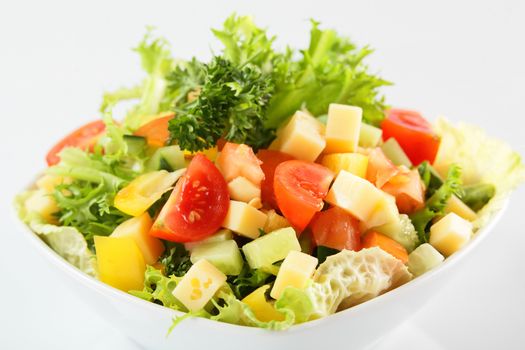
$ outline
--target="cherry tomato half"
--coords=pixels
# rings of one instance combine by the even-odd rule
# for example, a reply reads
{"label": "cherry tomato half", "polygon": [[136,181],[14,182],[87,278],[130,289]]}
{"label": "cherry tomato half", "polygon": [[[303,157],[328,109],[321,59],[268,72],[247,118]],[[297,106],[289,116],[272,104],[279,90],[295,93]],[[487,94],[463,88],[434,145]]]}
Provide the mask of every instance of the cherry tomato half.
{"label": "cherry tomato half", "polygon": [[314,241],[317,246],[323,246],[339,250],[347,249],[357,251],[361,249],[361,234],[359,228],[359,221],[350,214],[343,210],[337,207],[333,207],[329,209],[316,214],[309,226],[312,232],[312,236]]}
{"label": "cherry tomato half", "polygon": [[149,234],[153,236],[176,242],[188,242],[201,240],[215,233],[221,226],[227,214],[229,207],[229,195],[227,185],[223,177],[215,165],[202,154],[197,154],[192,160],[185,174],[177,183],[169,199],[162,209]]}
{"label": "cherry tomato half", "polygon": [[381,125],[383,132],[383,140],[387,140],[392,137],[396,139],[411,161],[416,166],[426,160],[433,163],[439,147],[440,141],[439,137],[433,132],[431,124],[418,112],[409,110],[397,109],[390,109],[387,114],[387,118],[383,121]]}
{"label": "cherry tomato half", "polygon": [[262,162],[261,167],[264,173],[265,177],[261,184],[261,198],[263,202],[275,209],[278,209],[277,201],[276,200],[274,190],[274,179],[275,171],[278,165],[285,161],[291,160],[294,158],[287,154],[278,151],[270,150],[258,150],[257,156]]}
{"label": "cherry tomato half", "polygon": [[299,160],[291,160],[283,162],[276,167],[274,181],[274,190],[278,206],[282,213],[299,233],[303,231],[316,213],[322,210],[324,204],[323,200],[326,196],[334,176],[333,172],[327,168],[318,164]]}
{"label": "cherry tomato half", "polygon": [[75,147],[85,149],[92,149],[98,138],[105,130],[105,125],[102,120],[98,120],[89,123],[77,129],[68,135],[50,149],[46,157],[47,164],[50,166],[57,164],[60,160],[58,153],[67,147]]}

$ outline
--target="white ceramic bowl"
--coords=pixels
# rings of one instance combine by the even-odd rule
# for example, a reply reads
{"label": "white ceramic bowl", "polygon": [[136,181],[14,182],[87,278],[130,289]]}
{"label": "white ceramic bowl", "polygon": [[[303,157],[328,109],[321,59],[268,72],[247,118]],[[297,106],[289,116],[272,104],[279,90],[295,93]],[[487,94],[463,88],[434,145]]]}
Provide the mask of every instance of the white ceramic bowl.
{"label": "white ceramic bowl", "polygon": [[457,272],[462,262],[489,233],[500,219],[507,205],[485,227],[479,231],[467,246],[446,260],[441,266],[398,288],[374,299],[326,318],[295,326],[286,331],[268,331],[260,329],[233,325],[197,318],[187,319],[175,328],[171,335],[167,336],[167,331],[172,323],[172,318],[180,313],[140,299],[109,286],[83,273],[58,255],[24,224],[18,220],[21,231],[34,248],[49,260],[52,266],[63,278],[64,283],[81,298],[127,336],[142,346],[149,349],[203,349],[208,348],[233,350],[237,349],[248,350],[289,348],[314,349],[330,348],[360,349],[375,343],[411,316],[439,290]]}

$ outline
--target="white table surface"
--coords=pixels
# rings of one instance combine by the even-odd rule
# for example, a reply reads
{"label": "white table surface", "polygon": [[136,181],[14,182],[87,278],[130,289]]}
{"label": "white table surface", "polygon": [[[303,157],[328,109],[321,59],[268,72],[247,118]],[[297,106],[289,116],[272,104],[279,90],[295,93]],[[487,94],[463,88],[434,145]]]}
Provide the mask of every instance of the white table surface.
{"label": "white table surface", "polygon": [[[0,116],[2,122],[0,190],[0,349],[136,349],[134,345],[66,289],[45,260],[34,253],[29,245],[20,238],[11,218],[12,197],[44,164],[44,156],[48,148],[67,131],[96,117],[102,91],[138,82],[141,76],[137,58],[130,50],[142,36],[146,25],[151,24],[171,40],[175,55],[207,57],[211,41],[210,26],[217,27],[229,13],[254,14],[257,21],[279,35],[279,43],[303,44],[307,41],[308,18],[313,17],[362,43],[368,43],[377,49],[369,64],[397,85],[385,90],[391,105],[420,109],[432,120],[438,113],[480,125],[525,154],[525,87],[525,2],[517,0],[495,1],[359,1],[194,1],[21,1],[0,3]],[[522,223],[525,206],[525,190],[523,186],[513,197],[509,210],[496,229],[467,260],[463,274],[432,297],[427,306],[372,348],[377,349],[525,349],[525,234]]]}

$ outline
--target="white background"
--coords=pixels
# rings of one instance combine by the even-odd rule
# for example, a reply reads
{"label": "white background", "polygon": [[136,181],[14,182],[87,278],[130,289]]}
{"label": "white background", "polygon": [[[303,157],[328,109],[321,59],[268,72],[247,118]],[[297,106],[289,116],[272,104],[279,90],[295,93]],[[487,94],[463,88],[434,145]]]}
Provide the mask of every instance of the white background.
{"label": "white background", "polygon": [[[46,150],[64,134],[85,122],[96,118],[102,91],[139,82],[141,75],[137,58],[130,50],[141,38],[147,25],[153,25],[172,42],[175,55],[186,58],[191,56],[208,57],[212,38],[209,28],[218,26],[231,11],[254,15],[257,22],[279,35],[278,44],[304,45],[308,37],[308,18],[312,17],[363,44],[369,44],[377,49],[369,64],[397,85],[385,90],[390,105],[420,109],[432,120],[438,114],[480,125],[497,137],[506,140],[525,155],[525,114],[523,105],[525,101],[525,2],[517,0],[483,1],[292,1],[84,1],[2,1],[0,5],[0,115],[1,121],[0,170],[0,349],[103,349],[136,347],[62,286],[60,279],[50,271],[50,266],[23,241],[14,227],[10,208],[13,195],[43,167]],[[514,196],[509,210],[497,228],[468,259],[462,274],[430,299],[428,305],[374,348],[435,349],[525,349],[525,276],[523,214],[525,207],[525,192],[523,186]]]}

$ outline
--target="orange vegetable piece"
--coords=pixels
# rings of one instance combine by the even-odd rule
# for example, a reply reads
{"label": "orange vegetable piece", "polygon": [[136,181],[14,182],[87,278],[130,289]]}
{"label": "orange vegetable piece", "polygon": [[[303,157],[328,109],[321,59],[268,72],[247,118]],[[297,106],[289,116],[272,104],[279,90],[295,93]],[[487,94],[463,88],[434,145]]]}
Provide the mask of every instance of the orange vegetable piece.
{"label": "orange vegetable piece", "polygon": [[169,133],[168,126],[170,120],[174,117],[174,113],[169,112],[162,115],[158,118],[151,121],[145,124],[135,131],[134,135],[144,137],[146,138],[148,145],[155,147],[164,147],[169,137]]}
{"label": "orange vegetable piece", "polygon": [[408,261],[408,254],[405,248],[400,244],[396,241],[386,236],[376,232],[372,231],[366,234],[362,239],[362,248],[367,248],[378,247],[387,252],[404,263],[406,264]]}

